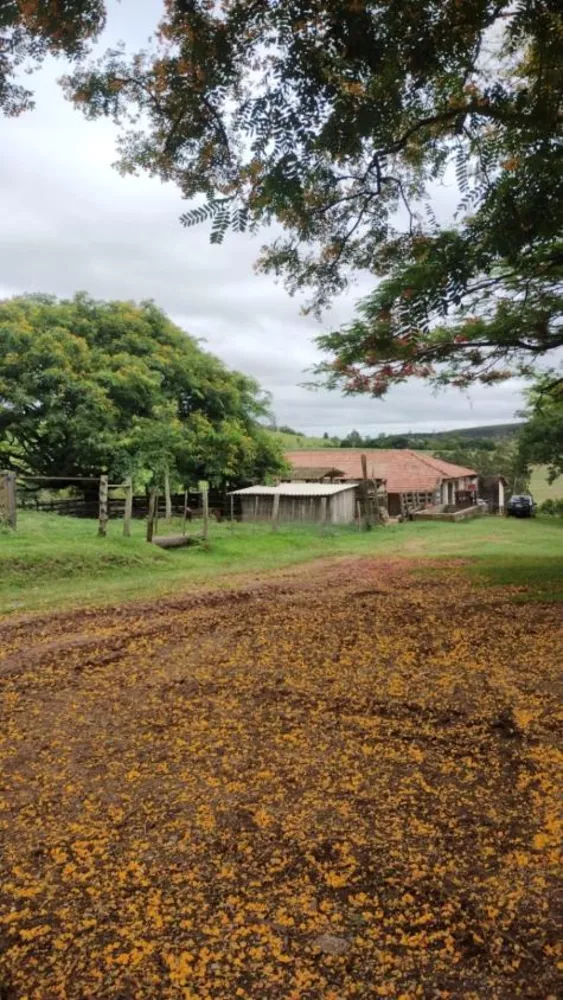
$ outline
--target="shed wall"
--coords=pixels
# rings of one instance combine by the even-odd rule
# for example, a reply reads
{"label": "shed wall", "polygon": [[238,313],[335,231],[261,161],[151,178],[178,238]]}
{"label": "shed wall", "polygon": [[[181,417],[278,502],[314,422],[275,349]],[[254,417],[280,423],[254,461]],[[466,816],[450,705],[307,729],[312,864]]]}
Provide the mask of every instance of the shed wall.
{"label": "shed wall", "polygon": [[[322,523],[326,520],[332,523],[353,523],[355,516],[355,490],[351,489],[327,497],[311,496],[279,496],[278,521],[289,523]],[[267,495],[249,495],[240,497],[241,507],[241,516],[243,521],[271,521],[273,512],[273,494]]]}
{"label": "shed wall", "polygon": [[356,489],[350,489],[337,494],[329,498],[329,520],[335,524],[345,524],[354,523],[356,511]]}

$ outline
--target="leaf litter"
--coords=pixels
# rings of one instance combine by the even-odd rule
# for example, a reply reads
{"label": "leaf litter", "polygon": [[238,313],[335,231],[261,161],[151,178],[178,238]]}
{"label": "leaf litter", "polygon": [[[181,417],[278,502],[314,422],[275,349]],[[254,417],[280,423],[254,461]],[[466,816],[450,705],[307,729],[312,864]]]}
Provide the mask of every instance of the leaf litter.
{"label": "leaf litter", "polygon": [[556,888],[560,862],[561,716],[556,686],[563,647],[560,608],[552,604],[513,604],[509,589],[477,589],[455,563],[424,576],[403,561],[343,560],[227,591],[101,609],[7,619],[0,625],[2,694],[0,824],[0,993],[4,1000],[109,1000],[250,998],[256,1000],[347,1000],[353,998],[512,1000],[516,997],[554,999],[562,983]]}

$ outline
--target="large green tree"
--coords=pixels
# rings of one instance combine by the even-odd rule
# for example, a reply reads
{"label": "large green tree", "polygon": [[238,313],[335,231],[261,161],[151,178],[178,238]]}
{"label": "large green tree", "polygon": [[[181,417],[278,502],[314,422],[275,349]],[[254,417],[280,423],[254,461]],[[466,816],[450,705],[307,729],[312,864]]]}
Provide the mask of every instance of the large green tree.
{"label": "large green tree", "polygon": [[267,400],[253,380],[228,368],[175,325],[153,303],[97,302],[83,294],[62,302],[48,296],[34,295],[0,301],[0,444],[4,465],[43,476],[96,476],[106,469],[114,480],[145,468],[160,479],[166,470],[188,484],[203,479],[244,483],[277,472],[283,465],[279,446],[258,423],[267,411]]}
{"label": "large green tree", "polygon": [[[197,200],[181,219],[187,225],[209,220],[212,240],[219,243],[227,230],[281,223],[285,233],[262,252],[261,266],[284,276],[291,290],[312,287],[312,305],[321,308],[358,271],[370,272],[379,280],[351,325],[320,339],[329,356],[322,368],[330,383],[350,392],[384,393],[389,385],[413,376],[465,386],[476,380],[489,384],[515,373],[529,374],[546,352],[562,344],[563,202],[562,112],[563,90],[563,8],[558,0],[380,0],[167,0],[156,47],[134,56],[115,49],[95,66],[83,67],[65,82],[69,95],[91,117],[110,115],[122,125],[121,166],[124,171],[144,170],[176,182],[185,198]],[[458,185],[457,216],[431,210]]]}
{"label": "large green tree", "polygon": [[523,492],[527,489],[529,481],[529,470],[520,452],[517,437],[500,440],[490,449],[476,447],[476,442],[463,442],[452,448],[447,442],[435,450],[436,456],[446,460],[476,470],[482,477],[501,475],[506,479],[509,494]]}
{"label": "large green tree", "polygon": [[547,375],[539,379],[528,394],[528,407],[522,415],[527,418],[526,423],[521,432],[519,440],[521,462],[527,465],[538,464],[548,466],[548,481],[552,482],[563,474],[563,380],[559,379],[553,380],[553,375]]}
{"label": "large green tree", "polygon": [[105,3],[101,0],[3,0],[0,4],[0,111],[12,117],[33,107],[33,94],[29,87],[22,85],[20,71],[24,66],[27,70],[38,65],[47,54],[64,55],[69,58],[78,58],[84,54],[86,44],[98,35],[105,23]]}

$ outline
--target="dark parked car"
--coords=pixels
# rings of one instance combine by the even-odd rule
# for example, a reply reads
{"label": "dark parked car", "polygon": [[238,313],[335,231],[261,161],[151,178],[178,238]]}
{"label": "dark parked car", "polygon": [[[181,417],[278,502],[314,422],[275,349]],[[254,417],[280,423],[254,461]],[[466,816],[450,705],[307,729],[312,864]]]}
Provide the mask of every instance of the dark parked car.
{"label": "dark parked car", "polygon": [[536,505],[531,495],[514,495],[508,501],[506,510],[507,516],[526,517],[535,516],[536,510]]}

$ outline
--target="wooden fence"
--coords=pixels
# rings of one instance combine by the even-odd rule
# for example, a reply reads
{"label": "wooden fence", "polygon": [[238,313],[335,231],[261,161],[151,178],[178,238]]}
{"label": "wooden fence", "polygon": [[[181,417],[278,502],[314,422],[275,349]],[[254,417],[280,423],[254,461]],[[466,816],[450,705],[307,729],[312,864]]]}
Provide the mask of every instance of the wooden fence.
{"label": "wooden fence", "polygon": [[[38,511],[74,517],[97,519],[99,514],[99,498],[86,499],[80,498],[48,499],[38,499],[30,494],[26,495],[23,491],[18,491],[17,498],[17,509]],[[144,494],[132,497],[132,518],[143,519],[147,517],[149,500]],[[124,498],[116,499],[110,497],[107,501],[107,511],[109,519],[123,518],[126,502]],[[188,505],[193,515],[197,516],[202,514],[201,493],[189,494]],[[183,516],[184,506],[184,494],[174,494],[172,498],[172,512],[174,516]],[[165,503],[162,495],[159,499],[159,505],[158,516],[164,518],[165,514]]]}

